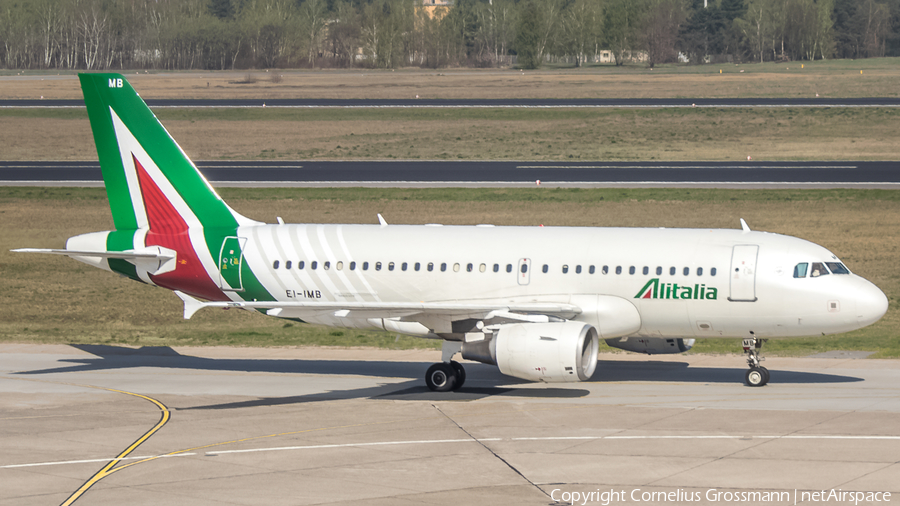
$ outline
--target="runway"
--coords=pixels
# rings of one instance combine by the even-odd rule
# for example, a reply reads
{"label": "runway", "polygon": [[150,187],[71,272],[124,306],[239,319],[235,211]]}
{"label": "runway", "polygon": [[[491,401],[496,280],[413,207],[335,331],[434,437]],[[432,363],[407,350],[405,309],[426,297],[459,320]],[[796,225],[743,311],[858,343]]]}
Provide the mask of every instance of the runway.
{"label": "runway", "polygon": [[[900,182],[900,161],[781,162],[740,161],[736,162],[614,162],[592,161],[583,162],[481,161],[422,161],[418,160],[378,161],[200,161],[195,164],[214,186],[271,187],[327,187],[350,186],[401,187],[466,187],[535,186],[539,180],[542,186],[573,187],[623,187],[668,186],[760,188],[895,188]],[[99,162],[88,162],[0,162],[0,186],[103,186]]]}
{"label": "runway", "polygon": [[0,366],[0,504],[182,504],[568,504],[574,493],[622,492],[605,504],[686,503],[714,504],[779,492],[778,499],[748,503],[814,504],[813,493],[863,492],[896,501],[900,487],[900,361],[769,357],[772,382],[759,389],[742,386],[743,362],[739,356],[675,356],[601,355],[597,373],[589,382],[551,385],[519,382],[481,364],[466,364],[469,380],[460,392],[440,394],[427,391],[420,376],[440,352],[303,348],[127,348],[111,346],[3,344]]}
{"label": "runway", "polygon": [[[687,108],[693,107],[734,108],[842,107],[846,108],[869,107],[900,107],[900,97],[812,98],[763,98],[652,98],[536,99],[318,99],[305,99],[301,98],[279,99],[145,99],[150,108],[230,108],[275,107],[308,108],[529,108]],[[0,108],[61,108],[84,107],[84,100],[0,99]]]}

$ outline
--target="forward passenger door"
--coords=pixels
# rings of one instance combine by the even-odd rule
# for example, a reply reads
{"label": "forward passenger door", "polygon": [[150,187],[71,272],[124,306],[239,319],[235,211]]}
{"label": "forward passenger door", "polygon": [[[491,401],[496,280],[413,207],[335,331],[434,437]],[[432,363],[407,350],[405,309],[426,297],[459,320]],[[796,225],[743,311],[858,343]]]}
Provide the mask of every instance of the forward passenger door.
{"label": "forward passenger door", "polygon": [[730,276],[730,292],[729,301],[750,302],[755,302],[757,299],[755,291],[756,267],[759,245],[735,245],[733,249]]}

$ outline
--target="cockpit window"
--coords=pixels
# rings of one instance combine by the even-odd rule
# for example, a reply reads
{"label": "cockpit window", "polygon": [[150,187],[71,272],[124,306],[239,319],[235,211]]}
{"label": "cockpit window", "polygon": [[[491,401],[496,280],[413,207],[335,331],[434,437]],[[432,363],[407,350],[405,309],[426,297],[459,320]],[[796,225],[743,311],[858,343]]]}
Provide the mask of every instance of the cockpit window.
{"label": "cockpit window", "polygon": [[800,263],[795,266],[793,276],[795,278],[805,278],[807,274],[808,268],[808,263]]}
{"label": "cockpit window", "polygon": [[829,268],[832,273],[837,275],[840,274],[850,274],[849,270],[840,262],[826,262],[827,267]]}
{"label": "cockpit window", "polygon": [[811,272],[810,277],[817,277],[830,274],[823,263],[817,262],[812,264]]}

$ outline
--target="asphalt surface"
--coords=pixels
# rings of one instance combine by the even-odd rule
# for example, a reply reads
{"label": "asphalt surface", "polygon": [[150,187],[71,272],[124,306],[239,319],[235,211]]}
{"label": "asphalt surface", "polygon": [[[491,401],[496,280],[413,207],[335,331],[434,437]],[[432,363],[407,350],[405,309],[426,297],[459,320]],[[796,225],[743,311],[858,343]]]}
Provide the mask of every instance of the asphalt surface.
{"label": "asphalt surface", "polygon": [[[210,107],[313,107],[358,108],[400,107],[452,107],[456,108],[471,107],[523,107],[546,108],[575,107],[646,108],[683,107],[896,107],[900,107],[899,97],[821,98],[685,98],[663,99],[646,98],[632,99],[423,99],[191,99],[145,99],[149,107],[183,107],[187,108]],[[84,107],[84,100],[0,100],[0,107],[13,108],[39,108]]]}
{"label": "asphalt surface", "polygon": [[[306,348],[190,348],[1,344],[0,358],[0,504],[21,506],[58,504],[75,497],[75,504],[283,505],[318,504],[448,505],[649,504],[884,504],[897,501],[900,485],[900,360],[768,358],[772,381],[762,389],[743,386],[744,362],[740,356],[653,356],[602,354],[592,380],[568,384],[530,384],[500,375],[495,367],[466,362],[467,384],[457,393],[428,392],[422,378],[429,364],[440,359],[440,351]],[[863,500],[822,500],[831,492],[863,492]],[[621,495],[571,501],[573,492],[612,492]],[[777,501],[752,494],[779,492]]]}
{"label": "asphalt surface", "polygon": [[[210,182],[223,186],[452,186],[534,185],[539,180],[545,185],[576,186],[631,185],[745,185],[783,187],[826,186],[892,186],[900,183],[900,162],[892,161],[867,162],[855,161],[827,162],[555,162],[501,161],[199,161],[196,165]],[[0,162],[0,185],[100,185],[102,180],[99,162]]]}

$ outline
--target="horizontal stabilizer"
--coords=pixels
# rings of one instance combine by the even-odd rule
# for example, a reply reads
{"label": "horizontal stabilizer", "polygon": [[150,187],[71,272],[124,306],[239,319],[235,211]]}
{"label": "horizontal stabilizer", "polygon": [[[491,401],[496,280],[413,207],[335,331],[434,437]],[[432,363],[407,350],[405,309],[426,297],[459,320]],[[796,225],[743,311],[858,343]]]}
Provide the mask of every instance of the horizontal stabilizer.
{"label": "horizontal stabilizer", "polygon": [[27,248],[11,250],[14,252],[51,254],[72,257],[99,267],[100,261],[105,265],[105,260],[114,259],[119,259],[127,261],[150,274],[155,275],[166,273],[174,270],[177,253],[173,250],[158,246],[154,246],[136,250],[114,251],[81,250],[69,249],[49,249]]}
{"label": "horizontal stabilizer", "polygon": [[23,248],[11,250],[12,252],[54,254],[72,257],[94,257],[112,259],[137,260],[135,259],[170,260],[175,258],[175,252],[162,249],[150,250],[104,251],[89,251],[62,249],[51,249]]}

